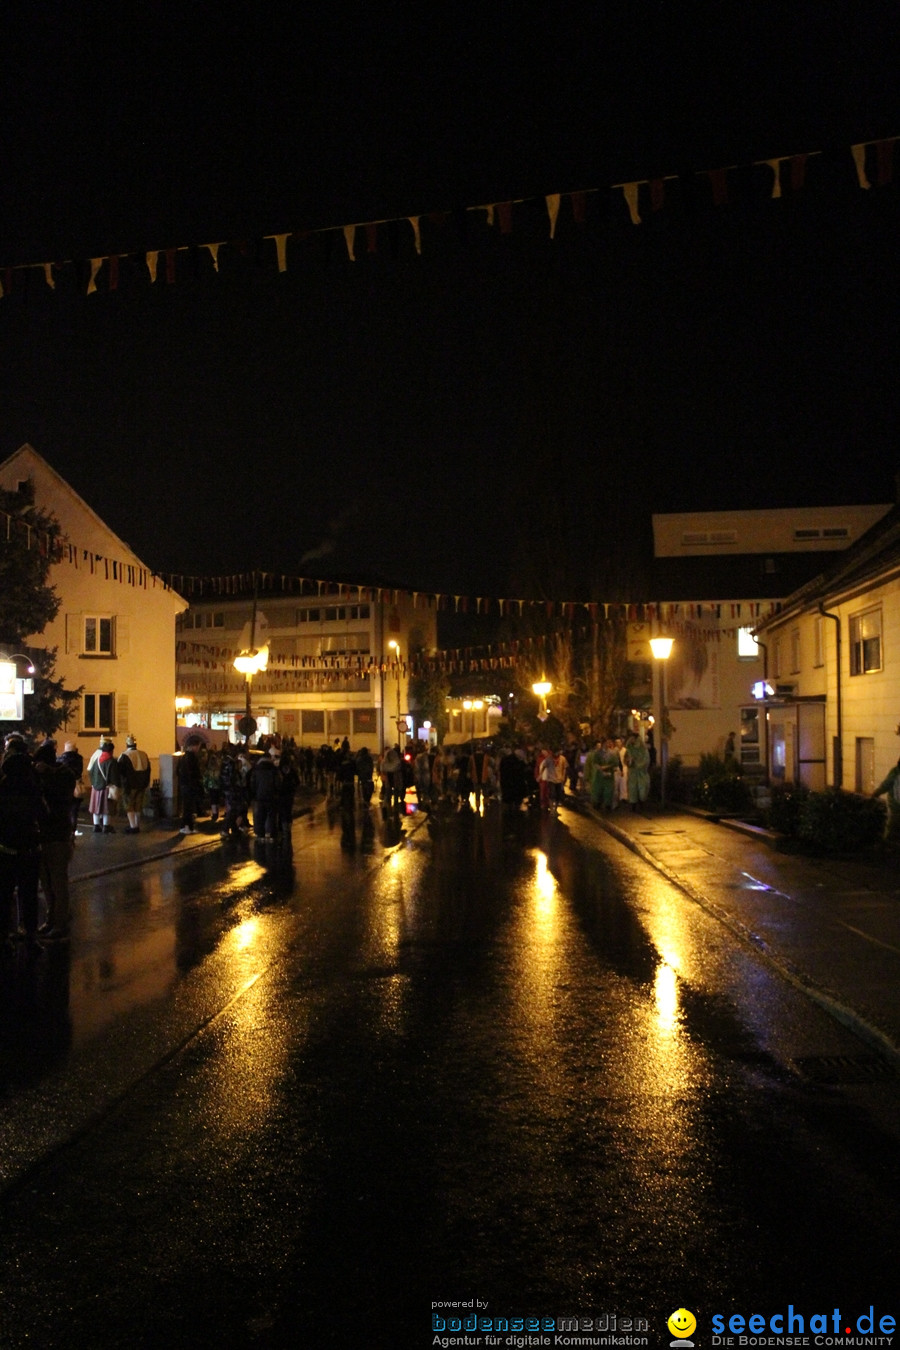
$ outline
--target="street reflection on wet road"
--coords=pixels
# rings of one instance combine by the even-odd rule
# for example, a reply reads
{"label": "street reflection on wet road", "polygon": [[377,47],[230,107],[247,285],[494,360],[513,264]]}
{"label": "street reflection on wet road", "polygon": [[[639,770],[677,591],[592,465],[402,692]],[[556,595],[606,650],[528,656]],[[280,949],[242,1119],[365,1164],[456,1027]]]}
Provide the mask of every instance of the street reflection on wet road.
{"label": "street reflection on wet road", "polygon": [[[84,887],[69,973],[50,1000],[49,963],[40,958],[33,993],[55,1038],[54,1061],[26,1078],[11,1035],[3,1041],[10,1107],[45,1075],[48,1091],[0,1133],[5,1177],[12,1175],[23,1133],[34,1130],[33,1155],[49,1142],[47,1112],[70,1126],[100,1099],[121,1101],[114,1119],[100,1121],[23,1197],[4,1200],[8,1303],[32,1326],[83,1333],[101,1305],[123,1336],[140,1323],[149,1268],[167,1295],[155,1304],[156,1332],[183,1332],[201,1307],[206,1329],[262,1325],[266,1344],[350,1345],[361,1324],[371,1345],[408,1345],[401,1326],[426,1325],[429,1298],[487,1296],[494,1311],[640,1311],[655,1299],[699,1308],[721,1289],[749,1297],[790,1266],[796,1292],[828,1290],[839,1277],[884,1289],[895,1268],[891,1186],[882,1184],[896,1144],[846,1101],[807,1092],[784,1068],[794,1047],[848,1036],[735,945],[733,936],[657,874],[576,815],[548,819],[489,806],[483,812],[405,816],[328,811],[295,826],[293,852],[260,845],[211,849]],[[69,1255],[47,1252],[52,1216],[75,1229],[81,1306],[64,1309]],[[11,997],[20,974],[6,971],[8,1024],[27,1025]]]}

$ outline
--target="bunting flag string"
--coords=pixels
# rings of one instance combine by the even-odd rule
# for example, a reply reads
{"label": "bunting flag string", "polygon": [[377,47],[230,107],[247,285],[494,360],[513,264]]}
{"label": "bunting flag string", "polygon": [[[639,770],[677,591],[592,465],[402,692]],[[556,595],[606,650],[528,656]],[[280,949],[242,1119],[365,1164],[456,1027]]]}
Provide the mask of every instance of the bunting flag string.
{"label": "bunting flag string", "polygon": [[193,603],[207,603],[216,599],[261,596],[349,600],[396,605],[405,597],[413,609],[427,608],[437,611],[482,615],[495,614],[520,618],[531,612],[546,620],[560,619],[571,625],[584,612],[592,622],[599,622],[602,608],[604,621],[660,622],[667,623],[708,619],[720,620],[728,608],[735,619],[741,617],[743,604],[749,617],[760,617],[761,610],[772,614],[779,602],[738,602],[719,600],[686,603],[653,601],[607,602],[578,598],[565,600],[476,596],[375,585],[351,584],[318,578],[258,572],[219,577],[166,574],[164,578],[170,588]]}
{"label": "bunting flag string", "polygon": [[604,621],[663,622],[667,624],[711,618],[720,620],[728,607],[732,618],[741,618],[744,611],[751,620],[776,611],[779,602],[706,601],[689,603],[648,601],[608,602],[580,599],[555,600],[514,597],[477,596],[336,581],[329,579],[271,573],[263,571],[217,576],[163,573],[82,547],[67,538],[54,540],[48,532],[35,529],[20,517],[0,511],[0,535],[7,543],[24,542],[29,549],[35,547],[55,564],[64,562],[78,570],[88,569],[93,576],[141,589],[160,587],[194,603],[259,596],[313,598],[397,605],[405,598],[412,608],[486,616],[493,614],[521,618],[532,611],[545,620],[559,619],[572,626],[583,612],[593,624],[599,622],[602,608]]}
{"label": "bunting flag string", "polygon": [[[777,200],[805,189],[810,161],[823,156],[822,149],[774,156],[740,165],[697,170],[687,175],[669,173],[608,185],[506,200],[463,208],[462,216],[480,217],[487,228],[505,239],[514,232],[517,209],[539,203],[546,210],[549,239],[557,239],[563,198],[568,198],[572,220],[578,227],[586,223],[588,201],[605,195],[621,202],[628,219],[637,227],[645,222],[641,198],[648,194],[651,214],[661,212],[673,197],[666,185],[688,178],[707,180],[709,202],[719,208],[731,203],[733,174],[745,168],[762,172],[770,198]],[[16,275],[39,270],[48,289],[59,294],[59,281],[67,270],[79,277],[87,295],[95,295],[105,286],[110,292],[119,290],[122,262],[138,261],[150,285],[176,283],[179,255],[190,254],[192,271],[197,269],[201,252],[207,254],[213,273],[219,275],[223,251],[248,256],[247,242],[220,240],[193,246],[187,244],[90,256],[89,260],[57,259],[28,262],[0,267],[0,300],[14,292]],[[326,236],[342,234],[348,263],[358,264],[357,232],[362,230],[367,257],[377,254],[379,229],[387,226],[392,254],[403,230],[416,256],[423,253],[423,221],[436,228],[445,222],[446,212],[433,211],[415,215],[327,226],[315,229],[263,233],[259,240],[270,247],[263,255],[280,274],[289,271],[292,250],[307,241]],[[849,147],[848,170],[863,191],[893,183],[895,145],[900,137],[892,136],[853,144]]]}

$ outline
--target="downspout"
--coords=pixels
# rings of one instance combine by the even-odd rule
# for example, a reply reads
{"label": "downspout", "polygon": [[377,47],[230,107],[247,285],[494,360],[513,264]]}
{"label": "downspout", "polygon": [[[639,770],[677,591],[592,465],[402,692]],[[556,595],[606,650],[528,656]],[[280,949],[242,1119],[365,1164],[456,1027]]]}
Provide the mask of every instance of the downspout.
{"label": "downspout", "polygon": [[834,786],[839,788],[843,787],[842,721],[841,649],[841,625],[839,615],[826,611],[824,603],[820,601],[818,607],[820,615],[835,621],[836,647],[836,734],[833,740],[833,776]]}
{"label": "downspout", "polygon": [[[762,731],[762,741],[764,760],[764,780],[767,786],[770,782],[769,761],[769,732],[768,709],[768,698],[764,697],[762,701],[763,722]],[[768,680],[768,645],[756,638],[757,648],[763,652],[763,685],[765,694],[765,686]]]}

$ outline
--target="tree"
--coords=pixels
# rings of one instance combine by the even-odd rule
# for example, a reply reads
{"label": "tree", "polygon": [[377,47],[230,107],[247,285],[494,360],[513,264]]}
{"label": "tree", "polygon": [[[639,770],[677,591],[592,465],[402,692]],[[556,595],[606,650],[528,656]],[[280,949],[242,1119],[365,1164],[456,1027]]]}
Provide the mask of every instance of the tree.
{"label": "tree", "polygon": [[[35,506],[33,483],[27,482],[17,492],[0,491],[0,651],[10,655],[26,654],[35,668],[33,693],[24,697],[24,721],[0,722],[0,735],[15,731],[36,735],[51,735],[65,725],[81,692],[65,690],[63,682],[55,678],[56,648],[25,647],[26,639],[40,634],[57,613],[61,602],[48,579],[53,562],[58,556],[62,535],[61,527],[53,515]],[[16,672],[24,676],[24,668]]]}
{"label": "tree", "polygon": [[409,696],[410,706],[420,714],[421,721],[429,720],[436,730],[438,737],[443,738],[449,728],[449,719],[446,707],[446,699],[450,691],[450,682],[442,672],[411,676],[409,682]]}

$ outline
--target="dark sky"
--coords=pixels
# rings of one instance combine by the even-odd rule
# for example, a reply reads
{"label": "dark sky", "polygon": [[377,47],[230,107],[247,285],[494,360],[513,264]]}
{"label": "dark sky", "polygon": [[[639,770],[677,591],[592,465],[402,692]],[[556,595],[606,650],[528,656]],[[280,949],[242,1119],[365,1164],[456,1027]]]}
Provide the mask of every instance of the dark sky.
{"label": "dark sky", "polygon": [[[652,4],[569,6],[537,18],[520,5],[443,6],[340,5],[287,17],[281,7],[142,5],[139,20],[113,10],[31,13],[4,34],[0,266],[73,258],[51,293],[39,272],[15,273],[12,293],[0,302],[0,454],[29,440],[149,564],[163,571],[228,572],[250,568],[401,581],[424,588],[518,594],[536,560],[558,557],[560,585],[590,585],[606,554],[645,534],[652,510],[891,500],[894,493],[898,391],[898,187],[859,190],[849,145],[900,133],[897,28],[893,5],[814,2],[775,6]],[[421,258],[409,230],[379,232],[377,253],[350,263],[339,232],[291,243],[289,272],[279,275],[262,235],[439,211],[445,222],[424,221]],[[583,227],[563,202],[557,239],[550,242],[542,196],[670,173],[665,207],[632,226],[620,193],[592,194]],[[205,255],[178,254],[176,284],[150,286],[139,257],[145,249],[247,240],[246,254],[225,248],[218,276]],[[770,201],[771,177],[754,160],[811,150],[804,192]],[[88,257],[125,252],[118,291],[85,296]],[[524,197],[507,237],[460,208]],[[731,165],[728,205],[714,208],[702,170]]]}

